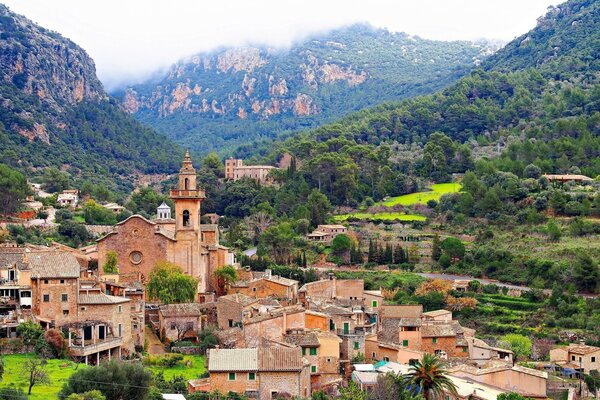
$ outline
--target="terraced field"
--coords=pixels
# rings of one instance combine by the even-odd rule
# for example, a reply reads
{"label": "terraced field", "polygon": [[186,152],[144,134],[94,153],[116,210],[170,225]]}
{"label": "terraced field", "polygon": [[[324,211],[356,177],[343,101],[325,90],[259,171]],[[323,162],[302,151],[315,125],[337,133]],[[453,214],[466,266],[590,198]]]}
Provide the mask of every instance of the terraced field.
{"label": "terraced field", "polygon": [[389,198],[377,204],[378,205],[382,205],[390,207],[397,205],[408,206],[414,205],[418,203],[425,204],[430,200],[434,200],[438,201],[445,194],[458,192],[461,188],[460,183],[443,183],[439,184],[433,184],[430,191],[417,192],[395,197]]}

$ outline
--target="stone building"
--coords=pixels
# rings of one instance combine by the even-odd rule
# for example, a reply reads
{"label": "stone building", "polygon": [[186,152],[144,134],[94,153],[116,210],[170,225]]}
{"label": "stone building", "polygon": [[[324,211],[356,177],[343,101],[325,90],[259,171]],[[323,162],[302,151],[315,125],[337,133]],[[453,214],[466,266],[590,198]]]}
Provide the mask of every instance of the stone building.
{"label": "stone building", "polygon": [[272,346],[268,347],[232,349],[210,349],[208,355],[208,371],[210,375],[208,383],[203,389],[210,388],[210,392],[217,390],[223,393],[232,392],[247,395],[250,399],[269,400],[279,398],[309,398],[311,394],[310,370],[308,362],[302,357],[300,347],[295,347]]}
{"label": "stone building", "polygon": [[337,224],[338,225],[328,225],[324,224],[322,225],[318,225],[316,229],[312,233],[308,233],[307,238],[312,241],[321,242],[328,244],[338,235],[347,233],[348,230],[345,226]]}
{"label": "stone building", "polygon": [[557,348],[550,350],[550,361],[557,363],[557,364],[570,367],[574,369],[582,369],[585,373],[589,374],[591,370],[596,370],[600,371],[600,347],[586,345],[581,342],[562,347]]}
{"label": "stone building", "polygon": [[181,303],[179,304],[170,304],[160,306],[158,313],[159,319],[159,331],[161,339],[166,339],[173,341],[188,339],[195,340],[197,336],[197,332],[204,329],[207,325],[208,315],[211,309],[215,309],[215,303]]}
{"label": "stone building", "polygon": [[291,305],[297,303],[298,293],[298,281],[282,277],[276,275],[272,275],[270,270],[266,270],[262,276],[255,278],[252,272],[247,279],[242,279],[231,285],[228,292],[233,293],[238,293],[257,298],[265,298],[270,297],[278,300],[285,305]]}
{"label": "stone building", "polygon": [[113,231],[98,240],[98,261],[100,266],[105,264],[108,252],[113,251],[117,252],[117,263],[122,282],[131,281],[147,281],[149,273],[158,261],[167,261],[176,264],[186,273],[198,279],[198,300],[203,301],[209,292],[214,292],[216,284],[213,274],[216,269],[224,265],[235,264],[234,255],[225,247],[219,244],[218,226],[200,223],[201,204],[205,197],[205,192],[196,185],[196,172],[187,151],[180,171],[177,187],[170,190],[170,197],[176,205],[174,219],[170,219],[170,212],[163,203],[157,210],[158,218],[152,221],[138,215],[134,215],[116,225]]}
{"label": "stone building", "polygon": [[243,160],[230,158],[230,159],[225,160],[225,179],[236,181],[243,178],[247,178],[255,180],[260,184],[272,184],[273,182],[269,175],[270,171],[277,169],[276,167],[265,165],[259,165],[247,166],[243,165]]}
{"label": "stone building", "polygon": [[258,299],[239,293],[219,297],[217,300],[217,315],[218,327],[221,329],[228,329],[237,326],[241,327],[243,322],[244,316],[245,315],[249,317],[252,316],[252,312],[251,307],[259,302]]}

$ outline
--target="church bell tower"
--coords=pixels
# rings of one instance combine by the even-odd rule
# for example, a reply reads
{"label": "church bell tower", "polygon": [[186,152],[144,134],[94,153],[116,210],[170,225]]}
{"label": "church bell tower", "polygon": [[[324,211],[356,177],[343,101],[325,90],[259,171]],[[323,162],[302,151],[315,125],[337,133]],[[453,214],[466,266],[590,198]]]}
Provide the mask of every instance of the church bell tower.
{"label": "church bell tower", "polygon": [[178,184],[176,188],[170,190],[170,198],[174,201],[175,207],[176,233],[183,231],[188,231],[199,232],[201,204],[205,197],[205,191],[197,188],[196,175],[196,171],[193,167],[189,152],[187,149],[178,178]]}

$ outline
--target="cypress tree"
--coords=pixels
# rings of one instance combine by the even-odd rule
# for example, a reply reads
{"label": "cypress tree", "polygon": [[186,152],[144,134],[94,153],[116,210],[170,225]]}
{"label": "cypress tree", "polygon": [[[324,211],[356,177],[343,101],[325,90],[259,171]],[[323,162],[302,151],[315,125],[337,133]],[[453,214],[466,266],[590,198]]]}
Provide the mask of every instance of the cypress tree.
{"label": "cypress tree", "polygon": [[401,264],[406,263],[406,258],[405,253],[402,247],[403,246],[397,245],[394,250],[394,263],[397,264]]}
{"label": "cypress tree", "polygon": [[368,260],[368,262],[375,262],[375,255],[376,257],[375,251],[375,247],[373,242],[371,238],[369,241]]}
{"label": "cypress tree", "polygon": [[388,243],[386,243],[383,259],[383,263],[386,264],[394,263],[393,262],[393,252],[392,245]]}
{"label": "cypress tree", "polygon": [[439,260],[442,254],[441,245],[440,240],[438,235],[435,235],[433,239],[432,250],[432,260],[437,261]]}

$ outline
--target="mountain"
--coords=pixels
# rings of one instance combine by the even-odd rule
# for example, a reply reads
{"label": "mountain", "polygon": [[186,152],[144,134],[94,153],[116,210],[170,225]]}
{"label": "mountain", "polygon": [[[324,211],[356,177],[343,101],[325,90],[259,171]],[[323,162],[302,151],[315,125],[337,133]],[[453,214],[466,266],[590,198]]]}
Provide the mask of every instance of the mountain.
{"label": "mountain", "polygon": [[177,141],[200,151],[218,150],[225,153],[239,145],[261,137],[274,138],[285,132],[302,130],[339,117],[351,112],[389,100],[395,100],[432,92],[448,85],[466,73],[493,51],[493,47],[485,43],[431,41],[364,25],[354,25],[297,43],[288,49],[274,49],[263,47],[226,48],[211,52],[199,54],[181,61],[172,66],[166,75],[148,82],[130,87],[115,94],[122,102],[123,108],[140,120]]}
{"label": "mountain", "polygon": [[130,189],[135,175],[161,173],[176,170],[181,149],[169,140],[137,122],[128,114],[122,111],[116,101],[108,96],[96,75],[94,62],[84,50],[71,41],[54,32],[44,29],[0,4],[0,110],[0,161],[26,171],[31,175],[47,166],[55,166],[69,172],[75,178],[107,183],[114,189]]}
{"label": "mountain", "polygon": [[[388,103],[351,114],[337,121],[294,136],[277,144],[270,141],[257,142],[238,148],[235,153],[238,157],[249,158],[256,157],[272,163],[286,151],[303,160],[312,160],[327,154],[337,155],[358,145],[373,149],[391,147],[396,170],[411,174],[417,172],[425,178],[437,177],[431,170],[421,169],[422,163],[440,163],[442,149],[435,148],[432,161],[420,159],[432,134],[439,132],[466,146],[471,153],[481,156],[498,157],[498,148],[504,152],[497,160],[500,169],[523,176],[524,168],[532,163],[546,173],[565,173],[574,169],[593,177],[600,175],[600,27],[600,2],[587,0],[572,0],[548,10],[547,14],[539,19],[536,27],[484,61],[481,68],[475,70],[452,85],[434,94],[416,97],[399,102]],[[373,179],[358,170],[356,174],[358,181],[368,185]],[[348,154],[358,165],[364,151]]]}

